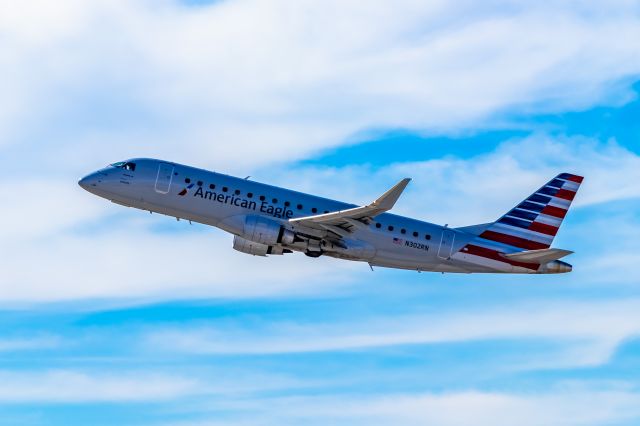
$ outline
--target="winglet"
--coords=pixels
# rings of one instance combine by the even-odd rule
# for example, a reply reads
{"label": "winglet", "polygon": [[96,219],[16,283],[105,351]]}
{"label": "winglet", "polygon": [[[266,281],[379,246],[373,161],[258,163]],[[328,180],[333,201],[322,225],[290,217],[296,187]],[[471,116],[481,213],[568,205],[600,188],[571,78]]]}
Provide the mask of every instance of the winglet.
{"label": "winglet", "polygon": [[289,219],[289,222],[323,224],[334,224],[342,222],[353,225],[348,219],[358,220],[364,218],[371,218],[392,209],[395,204],[411,179],[404,178],[372,203],[366,206],[359,207],[311,216],[302,217]]}
{"label": "winglet", "polygon": [[391,210],[408,184],[412,180],[409,178],[404,178],[393,187],[386,192],[372,203],[371,206],[381,210],[386,211]]}

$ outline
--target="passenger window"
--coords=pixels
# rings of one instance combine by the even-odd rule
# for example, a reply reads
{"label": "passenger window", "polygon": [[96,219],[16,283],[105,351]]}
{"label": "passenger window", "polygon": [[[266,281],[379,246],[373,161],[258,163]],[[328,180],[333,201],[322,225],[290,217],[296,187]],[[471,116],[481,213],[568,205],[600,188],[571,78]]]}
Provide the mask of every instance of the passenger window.
{"label": "passenger window", "polygon": [[248,194],[247,192],[247,197],[250,198],[254,197],[253,196],[253,195],[250,191]]}
{"label": "passenger window", "polygon": [[406,229],[402,228],[404,229],[401,229],[401,234],[406,234]]}
{"label": "passenger window", "polygon": [[277,198],[273,198],[272,201],[273,204],[277,204],[278,202]]}
{"label": "passenger window", "polygon": [[375,226],[375,227],[379,229],[379,227],[380,229],[382,225],[380,223],[376,223]]}
{"label": "passenger window", "polygon": [[425,238],[426,240],[430,240],[431,239],[431,235],[427,234],[426,233]]}
{"label": "passenger window", "polygon": [[262,195],[258,198],[262,201],[266,200],[265,199],[265,196],[263,195]]}
{"label": "passenger window", "polygon": [[313,212],[311,213],[317,213],[317,208],[313,207],[311,211]]}
{"label": "passenger window", "polygon": [[298,210],[302,210],[303,206],[304,205],[298,204],[297,207]]}
{"label": "passenger window", "polygon": [[284,204],[285,208],[286,207],[290,206],[290,202],[286,201]]}
{"label": "passenger window", "polygon": [[413,235],[414,237],[418,237],[419,233],[415,231],[414,230]]}
{"label": "passenger window", "polygon": [[237,189],[234,191],[235,196],[236,195],[240,195],[241,191]]}
{"label": "passenger window", "polygon": [[203,184],[203,182],[202,181],[198,181],[197,184],[197,185],[201,187]]}
{"label": "passenger window", "polygon": [[389,231],[393,231],[394,229],[394,227],[390,225],[389,224],[388,229]]}
{"label": "passenger window", "polygon": [[224,187],[223,186],[222,191],[226,193],[227,191],[228,193],[228,188],[226,187]]}
{"label": "passenger window", "polygon": [[211,190],[215,189],[215,184],[210,184],[209,187]]}
{"label": "passenger window", "polygon": [[190,178],[185,178],[185,183],[189,184],[191,182]]}

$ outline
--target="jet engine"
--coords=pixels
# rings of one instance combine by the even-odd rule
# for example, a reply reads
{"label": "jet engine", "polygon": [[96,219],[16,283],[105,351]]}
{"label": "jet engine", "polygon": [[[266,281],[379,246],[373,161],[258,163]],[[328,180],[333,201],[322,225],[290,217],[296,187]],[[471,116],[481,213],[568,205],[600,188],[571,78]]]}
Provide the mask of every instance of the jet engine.
{"label": "jet engine", "polygon": [[538,270],[538,273],[564,273],[571,272],[573,266],[563,261],[558,260],[554,260],[543,265],[542,264]]}
{"label": "jet engine", "polygon": [[280,255],[287,253],[291,253],[293,251],[285,249],[281,246],[270,246],[252,241],[248,240],[238,236],[234,236],[233,249],[234,249],[243,253],[249,254],[257,256]]}
{"label": "jet engine", "polygon": [[295,233],[287,229],[278,222],[270,219],[259,216],[251,215],[246,218],[243,231],[243,235],[246,239],[268,246],[279,244],[292,244],[295,239]]}

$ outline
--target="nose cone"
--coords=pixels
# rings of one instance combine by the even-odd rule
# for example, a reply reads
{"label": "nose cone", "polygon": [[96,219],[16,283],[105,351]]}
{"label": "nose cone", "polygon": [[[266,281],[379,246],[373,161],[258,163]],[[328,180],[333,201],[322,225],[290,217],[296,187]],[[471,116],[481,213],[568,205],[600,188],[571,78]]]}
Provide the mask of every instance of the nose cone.
{"label": "nose cone", "polygon": [[97,186],[99,179],[97,173],[93,173],[84,177],[78,181],[79,186],[86,190],[90,192],[93,192]]}

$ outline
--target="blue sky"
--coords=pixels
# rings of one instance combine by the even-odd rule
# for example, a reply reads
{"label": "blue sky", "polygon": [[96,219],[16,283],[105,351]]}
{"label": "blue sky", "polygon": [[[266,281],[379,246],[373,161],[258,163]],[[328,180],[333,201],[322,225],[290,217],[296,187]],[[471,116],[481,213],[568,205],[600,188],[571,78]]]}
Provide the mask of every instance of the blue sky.
{"label": "blue sky", "polygon": [[[59,1],[55,7],[36,0],[0,6],[0,155],[3,207],[0,231],[0,423],[28,425],[281,425],[286,424],[447,425],[637,425],[640,419],[640,277],[635,266],[640,259],[640,123],[640,4],[634,1],[580,2],[497,1],[484,4],[410,1],[388,2],[244,0],[221,1]],[[553,276],[466,276],[369,269],[367,265],[293,255],[260,259],[233,252],[230,237],[219,231],[115,206],[80,190],[77,178],[107,163],[134,156],[165,158],[356,203],[366,203],[401,177],[413,178],[396,211],[436,223],[462,226],[494,220],[548,179],[563,170],[587,177],[554,245],[574,251],[572,274]]]}

